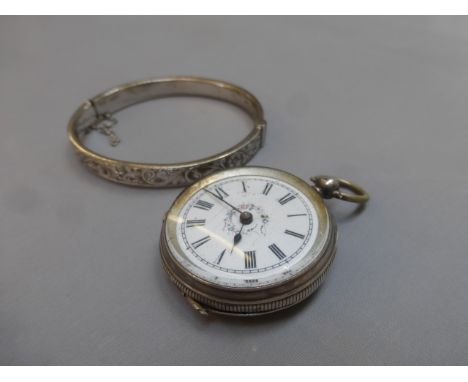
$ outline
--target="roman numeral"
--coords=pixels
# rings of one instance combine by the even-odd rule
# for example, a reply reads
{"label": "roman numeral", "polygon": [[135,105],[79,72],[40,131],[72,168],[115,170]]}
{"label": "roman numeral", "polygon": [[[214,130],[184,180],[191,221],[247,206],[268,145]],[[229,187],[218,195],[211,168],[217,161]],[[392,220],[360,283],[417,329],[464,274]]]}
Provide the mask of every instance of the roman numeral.
{"label": "roman numeral", "polygon": [[205,219],[202,219],[198,220],[187,220],[186,223],[186,227],[188,228],[192,227],[201,226],[205,225],[206,220]]}
{"label": "roman numeral", "polygon": [[214,204],[207,202],[203,200],[198,200],[194,206],[194,208],[198,208],[206,211],[211,209],[214,205]]}
{"label": "roman numeral", "polygon": [[285,233],[292,236],[302,239],[304,239],[305,236],[301,234],[297,233],[293,231],[287,230],[285,230],[284,233]]}
{"label": "roman numeral", "polygon": [[209,241],[210,241],[210,236],[206,236],[190,244],[195,248],[193,249],[196,249]]}
{"label": "roman numeral", "polygon": [[268,194],[270,191],[273,185],[274,184],[268,183],[264,186],[266,187],[264,188],[262,193],[265,195],[269,195]]}
{"label": "roman numeral", "polygon": [[293,217],[302,216],[306,216],[308,215],[304,213],[302,214],[288,214],[287,217]]}
{"label": "roman numeral", "polygon": [[256,267],[256,255],[255,251],[246,251],[245,253],[244,251],[245,267],[247,269],[257,268]]}
{"label": "roman numeral", "polygon": [[286,256],[279,247],[275,244],[271,244],[271,245],[267,247],[274,253],[279,260],[281,260],[285,258]]}
{"label": "roman numeral", "polygon": [[220,264],[221,261],[226,251],[226,249],[224,249],[219,256],[217,260],[216,264]]}
{"label": "roman numeral", "polygon": [[290,193],[289,193],[285,195],[280,199],[277,201],[282,205],[283,205],[296,198],[295,197],[295,196]]}
{"label": "roman numeral", "polygon": [[224,199],[222,198],[227,197],[230,195],[228,193],[224,191],[221,187],[215,187],[215,191],[218,195],[220,199]]}
{"label": "roman numeral", "polygon": [[246,192],[247,191],[246,186],[244,181],[242,181],[243,192]]}

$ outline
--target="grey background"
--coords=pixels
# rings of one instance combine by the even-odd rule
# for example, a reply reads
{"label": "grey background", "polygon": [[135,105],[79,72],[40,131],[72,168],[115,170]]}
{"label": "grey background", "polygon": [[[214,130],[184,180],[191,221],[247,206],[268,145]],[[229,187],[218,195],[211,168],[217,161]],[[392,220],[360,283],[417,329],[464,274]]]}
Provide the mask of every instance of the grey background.
{"label": "grey background", "polygon": [[[0,17],[0,364],[9,364],[403,364],[467,364],[468,354],[468,237],[466,228],[468,189],[467,164],[468,22],[462,17],[99,17]],[[351,206],[334,202],[328,203],[339,223],[339,254],[325,284],[313,298],[291,311],[255,320],[205,319],[195,314],[168,280],[160,267],[157,246],[162,216],[180,190],[143,190],[114,185],[91,175],[77,162],[66,139],[66,126],[69,116],[84,99],[125,81],[173,74],[202,75],[234,82],[252,91],[263,103],[269,127],[266,145],[251,163],[281,168],[304,178],[321,172],[349,178],[367,187],[373,198],[364,213],[353,216]],[[191,159],[226,148],[248,132],[248,119],[235,108],[206,100],[161,100],[132,108],[118,115],[122,145],[112,150],[102,136],[92,136],[89,145],[122,158],[158,161]]]}

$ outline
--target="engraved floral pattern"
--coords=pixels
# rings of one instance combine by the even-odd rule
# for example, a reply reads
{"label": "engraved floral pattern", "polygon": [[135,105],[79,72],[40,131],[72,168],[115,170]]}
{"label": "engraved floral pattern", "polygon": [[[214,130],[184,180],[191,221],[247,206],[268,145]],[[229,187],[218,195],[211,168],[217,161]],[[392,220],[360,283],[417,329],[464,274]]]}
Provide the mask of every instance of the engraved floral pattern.
{"label": "engraved floral pattern", "polygon": [[129,164],[116,165],[109,161],[97,159],[78,153],[83,163],[94,173],[108,180],[133,186],[161,188],[168,187],[180,187],[189,185],[215,172],[225,169],[244,165],[252,159],[255,154],[261,147],[261,136],[259,135],[239,150],[229,155],[205,164],[198,165],[190,167],[178,167],[161,169],[156,167],[154,168],[143,168],[137,165]]}

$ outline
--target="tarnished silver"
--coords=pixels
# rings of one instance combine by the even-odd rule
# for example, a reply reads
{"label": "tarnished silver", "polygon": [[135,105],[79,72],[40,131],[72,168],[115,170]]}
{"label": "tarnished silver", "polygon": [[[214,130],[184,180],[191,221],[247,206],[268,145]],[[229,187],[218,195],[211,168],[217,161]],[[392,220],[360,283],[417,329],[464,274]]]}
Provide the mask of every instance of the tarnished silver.
{"label": "tarnished silver", "polygon": [[[217,171],[246,164],[262,146],[265,138],[266,125],[261,104],[250,92],[238,86],[222,81],[197,77],[172,77],[168,78],[153,79],[128,83],[104,92],[83,103],[72,116],[68,125],[68,136],[72,145],[84,164],[94,173],[108,180],[132,186],[161,188],[187,186],[200,179]],[[167,164],[155,163],[144,163],[124,161],[101,155],[87,148],[83,143],[84,136],[95,130],[109,137],[110,144],[116,146],[120,141],[113,128],[117,121],[114,116],[115,113],[129,106],[146,101],[171,96],[186,96],[207,97],[230,103],[244,110],[252,119],[253,127],[249,134],[240,142],[223,152],[204,158],[188,162]]]}
{"label": "tarnished silver", "polygon": [[[196,77],[173,77],[134,82],[122,85],[100,94],[83,103],[72,116],[68,125],[68,137],[73,147],[85,165],[96,174],[108,180],[126,185],[157,188],[164,187],[188,186],[176,199],[165,216],[160,239],[160,249],[163,266],[169,276],[195,310],[202,314],[213,313],[238,316],[251,316],[267,314],[288,308],[306,299],[321,285],[335,257],[337,232],[335,224],[322,199],[336,198],[355,203],[366,203],[369,198],[367,192],[359,186],[347,180],[328,176],[311,177],[312,186],[291,174],[280,170],[263,167],[243,167],[263,145],[266,127],[261,104],[251,93],[235,85],[221,81]],[[183,266],[184,253],[177,240],[177,222],[183,207],[193,195],[202,189],[209,192],[206,187],[215,182],[239,175],[270,177],[289,184],[300,191],[312,204],[317,214],[318,232],[311,249],[306,253],[304,267],[289,278],[263,285],[232,287],[204,279]],[[253,128],[243,140],[225,151],[205,158],[188,162],[168,164],[129,162],[106,157],[88,149],[83,143],[83,138],[94,130],[108,137],[110,145],[115,146],[121,142],[114,130],[117,121],[114,114],[125,108],[141,102],[169,96],[188,96],[207,97],[234,104],[246,112],[253,120]],[[249,212],[241,211],[221,198],[221,200],[240,213],[241,226],[251,224],[253,217]],[[342,192],[343,188],[351,192]]]}
{"label": "tarnished silver", "polygon": [[[324,203],[320,194],[303,180],[289,173],[275,169],[263,167],[247,167],[239,168],[222,171],[205,178],[190,186],[179,195],[167,213],[162,228],[160,242],[160,251],[163,265],[171,280],[183,294],[191,306],[201,314],[215,313],[224,315],[241,316],[253,316],[271,313],[288,308],[302,301],[311,295],[322,283],[333,261],[336,250],[336,226]],[[220,180],[239,175],[267,176],[286,182],[302,192],[312,203],[317,213],[319,226],[317,238],[309,253],[319,253],[315,260],[292,278],[286,281],[261,287],[232,288],[202,279],[188,271],[177,259],[172,251],[177,251],[178,255],[185,257],[184,251],[177,242],[176,236],[177,222],[183,207],[195,193]]]}

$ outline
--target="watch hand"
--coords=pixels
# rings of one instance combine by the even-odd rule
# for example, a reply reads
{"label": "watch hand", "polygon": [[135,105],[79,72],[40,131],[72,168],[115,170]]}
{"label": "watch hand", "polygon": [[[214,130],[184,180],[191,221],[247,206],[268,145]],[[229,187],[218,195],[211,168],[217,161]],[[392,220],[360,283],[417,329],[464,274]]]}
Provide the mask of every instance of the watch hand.
{"label": "watch hand", "polygon": [[203,190],[205,191],[212,195],[229,206],[234,210],[240,213],[242,213],[242,211],[241,211],[237,208],[232,205],[216,194],[206,189]]}
{"label": "watch hand", "polygon": [[233,244],[231,249],[231,253],[232,253],[235,246],[241,241],[242,237],[241,233],[243,229],[244,225],[244,223],[241,227],[241,228],[238,233],[236,233],[233,240]]}

